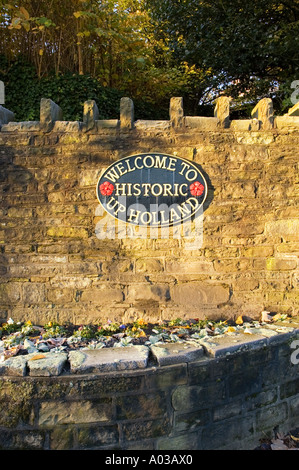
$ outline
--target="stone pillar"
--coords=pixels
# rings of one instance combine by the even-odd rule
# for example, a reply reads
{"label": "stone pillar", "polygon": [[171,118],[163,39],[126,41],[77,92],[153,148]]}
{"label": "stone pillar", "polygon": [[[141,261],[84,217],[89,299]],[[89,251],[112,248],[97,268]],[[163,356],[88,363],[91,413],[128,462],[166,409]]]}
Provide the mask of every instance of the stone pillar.
{"label": "stone pillar", "polygon": [[169,110],[170,120],[174,128],[179,128],[184,126],[184,115],[183,102],[183,98],[181,97],[172,97],[170,101],[170,106]]}
{"label": "stone pillar", "polygon": [[126,97],[122,97],[120,101],[120,125],[121,129],[132,129],[134,126],[134,104],[133,102],[130,98]]}
{"label": "stone pillar", "polygon": [[41,129],[47,132],[51,131],[54,125],[55,121],[59,121],[62,120],[62,111],[60,107],[50,99],[43,98],[41,99],[40,108],[40,119]]}
{"label": "stone pillar", "polygon": [[259,120],[261,124],[261,129],[264,130],[268,130],[272,129],[274,125],[273,104],[272,100],[269,98],[263,98],[263,99],[259,101],[251,113],[252,118],[255,118]]}
{"label": "stone pillar", "polygon": [[0,105],[6,104],[5,103],[5,87],[3,82],[1,80],[0,83]]}
{"label": "stone pillar", "polygon": [[230,127],[230,103],[233,99],[230,97],[225,96],[221,96],[216,99],[216,105],[214,111],[214,117],[217,117],[220,126],[226,128]]}
{"label": "stone pillar", "polygon": [[99,119],[99,111],[96,102],[93,100],[89,100],[84,103],[83,118],[83,129],[86,131],[93,129],[95,125],[95,121]]}
{"label": "stone pillar", "polygon": [[2,106],[0,106],[0,127],[1,129],[2,125],[6,124],[12,121],[14,121],[14,113],[10,111]]}

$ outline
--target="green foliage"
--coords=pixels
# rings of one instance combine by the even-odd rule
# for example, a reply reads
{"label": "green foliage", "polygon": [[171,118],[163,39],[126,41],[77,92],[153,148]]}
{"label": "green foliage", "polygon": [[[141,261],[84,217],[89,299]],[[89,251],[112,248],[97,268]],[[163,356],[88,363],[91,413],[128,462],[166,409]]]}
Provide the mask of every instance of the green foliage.
{"label": "green foliage", "polygon": [[186,61],[190,65],[195,65],[206,72],[209,68],[212,72],[210,82],[214,89],[214,96],[225,91],[240,102],[245,103],[267,96],[278,99],[278,105],[284,106],[283,86],[292,77],[298,75],[299,61],[298,57],[299,9],[298,1],[262,0],[254,0],[247,2],[240,0],[202,0],[146,0],[146,6],[150,11],[157,32],[169,46],[176,62]]}
{"label": "green foliage", "polygon": [[[41,98],[50,98],[63,109],[63,120],[82,121],[83,117],[83,106],[85,101],[90,100],[95,100],[98,106],[100,115],[100,119],[115,119],[119,118],[119,114],[120,98],[125,95],[121,91],[102,86],[97,79],[87,75],[83,75],[67,73],[59,76],[52,74],[39,80],[33,66],[25,62],[20,58],[10,64],[4,56],[0,56],[0,80],[4,81],[6,99],[5,106],[15,113],[16,120],[20,121],[35,120],[39,120],[40,110],[40,102]],[[145,119],[157,118],[162,119],[161,115],[157,115],[159,112],[153,104],[141,99],[138,99],[134,101],[136,119],[142,118]],[[161,114],[165,116],[166,112],[166,108]]]}

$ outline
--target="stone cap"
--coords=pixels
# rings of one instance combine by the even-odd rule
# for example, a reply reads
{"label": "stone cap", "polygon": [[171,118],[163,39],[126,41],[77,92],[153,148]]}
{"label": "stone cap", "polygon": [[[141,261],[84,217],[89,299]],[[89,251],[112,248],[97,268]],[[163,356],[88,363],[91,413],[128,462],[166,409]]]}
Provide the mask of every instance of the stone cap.
{"label": "stone cap", "polygon": [[147,345],[135,345],[94,349],[84,348],[67,352],[42,352],[36,351],[29,354],[12,357],[0,362],[0,376],[57,376],[64,373],[79,374],[90,374],[112,372],[119,372],[145,369],[149,367],[165,366],[200,361],[204,359],[216,359],[222,357],[228,357],[235,354],[290,342],[299,339],[299,323],[295,323],[290,326],[279,324],[262,325],[258,327],[249,325],[245,329],[233,331],[229,333],[216,335],[212,337],[195,335],[189,340],[170,342],[157,342]]}

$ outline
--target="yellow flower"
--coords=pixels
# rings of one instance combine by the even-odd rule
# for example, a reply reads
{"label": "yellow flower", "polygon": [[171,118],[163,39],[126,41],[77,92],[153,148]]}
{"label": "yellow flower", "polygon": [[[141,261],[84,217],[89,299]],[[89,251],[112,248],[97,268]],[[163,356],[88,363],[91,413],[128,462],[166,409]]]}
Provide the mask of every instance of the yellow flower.
{"label": "yellow flower", "polygon": [[236,330],[234,327],[230,326],[229,328],[228,326],[227,332],[235,332]]}

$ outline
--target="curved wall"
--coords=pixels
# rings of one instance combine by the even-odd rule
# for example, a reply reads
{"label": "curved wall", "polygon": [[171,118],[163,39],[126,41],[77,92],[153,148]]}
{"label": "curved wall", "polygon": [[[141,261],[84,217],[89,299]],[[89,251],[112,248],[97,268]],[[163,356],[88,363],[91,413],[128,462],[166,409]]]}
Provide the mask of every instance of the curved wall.
{"label": "curved wall", "polygon": [[[225,348],[215,357],[204,355],[199,360],[160,366],[151,359],[145,368],[141,369],[106,372],[101,373],[75,374],[65,371],[60,376],[40,377],[27,376],[23,377],[4,376],[0,377],[0,449],[42,449],[163,450],[240,449],[253,449],[259,445],[259,440],[267,435],[273,438],[274,432],[287,432],[298,426],[299,410],[299,378],[298,361],[291,360],[293,334],[282,334],[274,340],[251,342],[243,349],[232,345],[232,349]],[[118,352],[114,350],[116,361]]]}

